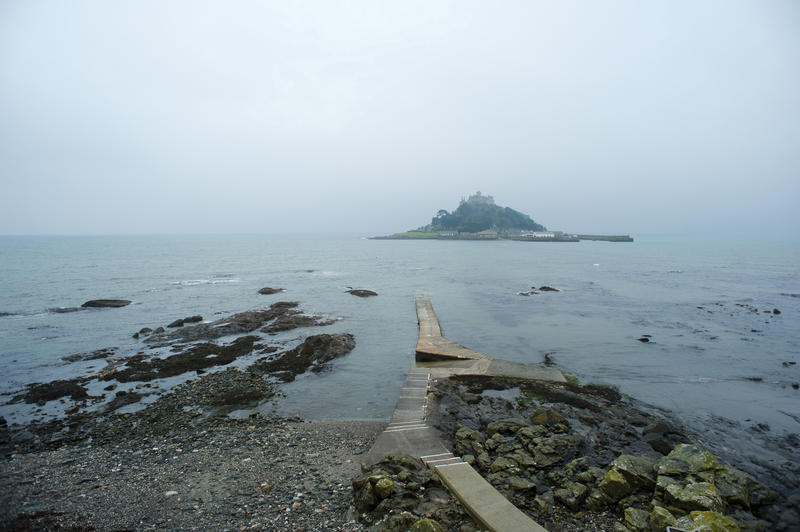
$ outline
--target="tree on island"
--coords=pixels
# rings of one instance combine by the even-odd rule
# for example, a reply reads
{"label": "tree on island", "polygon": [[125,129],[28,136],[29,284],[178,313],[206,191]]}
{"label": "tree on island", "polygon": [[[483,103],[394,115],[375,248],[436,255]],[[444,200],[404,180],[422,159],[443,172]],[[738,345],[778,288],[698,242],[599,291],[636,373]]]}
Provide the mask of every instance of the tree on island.
{"label": "tree on island", "polygon": [[515,230],[544,231],[545,227],[537,223],[527,215],[508,207],[501,207],[495,204],[492,196],[482,196],[480,191],[465,200],[463,198],[458,208],[451,213],[445,210],[439,210],[432,219],[430,225],[421,228],[417,231],[437,232],[444,231],[453,231],[465,233],[475,233],[486,230],[504,231]]}

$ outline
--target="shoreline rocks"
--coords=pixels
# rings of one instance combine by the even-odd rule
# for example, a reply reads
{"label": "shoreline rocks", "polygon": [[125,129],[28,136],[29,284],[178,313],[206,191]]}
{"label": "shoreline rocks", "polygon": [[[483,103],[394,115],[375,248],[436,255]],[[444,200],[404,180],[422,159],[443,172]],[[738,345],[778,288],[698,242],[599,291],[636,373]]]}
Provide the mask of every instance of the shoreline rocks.
{"label": "shoreline rocks", "polygon": [[544,383],[520,379],[456,376],[433,382],[435,426],[446,436],[450,435],[453,452],[474,467],[491,484],[517,506],[548,529],[586,530],[588,521],[608,519],[602,529],[624,532],[648,532],[672,526],[694,529],[705,524],[719,530],[795,530],[800,523],[800,516],[790,501],[750,475],[730,465],[690,441],[686,431],[671,421],[637,409],[635,402],[612,389],[590,385]]}

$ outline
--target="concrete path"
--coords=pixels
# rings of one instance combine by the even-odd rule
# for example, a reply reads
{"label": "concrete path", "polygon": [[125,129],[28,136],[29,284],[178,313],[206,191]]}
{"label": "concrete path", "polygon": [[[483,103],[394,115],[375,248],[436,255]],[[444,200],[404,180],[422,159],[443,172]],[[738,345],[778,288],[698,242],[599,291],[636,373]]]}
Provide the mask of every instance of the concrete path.
{"label": "concrete path", "polygon": [[504,376],[563,383],[567,381],[560,371],[535,365],[519,363],[491,357],[458,344],[442,336],[440,324],[426,293],[417,291],[415,298],[419,327],[419,335],[416,351],[416,361],[430,368],[432,377],[443,378],[454,375]]}
{"label": "concrete path", "polygon": [[364,461],[366,467],[373,465],[392,452],[402,452],[419,458],[437,473],[443,483],[482,527],[492,532],[548,532],[513,505],[467,463],[447,450],[441,440],[439,431],[426,423],[427,393],[431,378],[444,378],[457,374],[470,375],[508,376],[556,382],[567,382],[562,373],[555,370],[493,358],[460,345],[442,336],[440,326],[426,293],[417,293],[416,302],[420,333],[416,351],[417,364],[409,371],[392,417],[384,432],[380,434]]}

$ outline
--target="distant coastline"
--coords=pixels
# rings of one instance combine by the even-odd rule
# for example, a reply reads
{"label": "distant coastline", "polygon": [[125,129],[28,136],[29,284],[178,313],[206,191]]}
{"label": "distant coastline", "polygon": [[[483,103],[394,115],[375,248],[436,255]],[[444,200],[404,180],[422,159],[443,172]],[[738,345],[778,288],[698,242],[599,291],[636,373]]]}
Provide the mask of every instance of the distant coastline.
{"label": "distant coastline", "polygon": [[543,232],[528,234],[503,234],[492,231],[482,231],[478,233],[458,232],[430,232],[410,231],[403,233],[397,233],[392,235],[368,237],[373,240],[479,240],[483,241],[498,240],[511,240],[529,242],[579,242],[583,240],[594,241],[621,242],[631,242],[635,240],[629,235],[570,234],[561,232]]}

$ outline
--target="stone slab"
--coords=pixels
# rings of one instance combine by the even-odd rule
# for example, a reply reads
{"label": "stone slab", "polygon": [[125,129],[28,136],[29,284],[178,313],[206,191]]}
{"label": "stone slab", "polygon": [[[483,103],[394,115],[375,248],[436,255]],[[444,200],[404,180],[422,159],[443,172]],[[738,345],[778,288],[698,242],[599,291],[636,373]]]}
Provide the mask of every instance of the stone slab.
{"label": "stone slab", "polygon": [[493,532],[521,532],[525,531],[540,532],[547,532],[545,528],[539,525],[511,503],[496,490],[478,473],[469,465],[463,462],[435,465],[433,468],[447,488],[464,506],[470,514],[475,519],[485,528]]}

